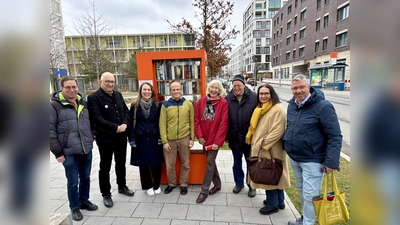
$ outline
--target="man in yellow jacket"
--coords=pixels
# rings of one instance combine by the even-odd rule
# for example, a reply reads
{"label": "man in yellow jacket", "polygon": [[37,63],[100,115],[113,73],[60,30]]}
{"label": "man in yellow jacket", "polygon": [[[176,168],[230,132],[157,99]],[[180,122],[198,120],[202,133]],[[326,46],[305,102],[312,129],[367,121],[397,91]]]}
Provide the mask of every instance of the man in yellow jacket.
{"label": "man in yellow jacket", "polygon": [[190,164],[189,163],[190,149],[193,145],[194,131],[194,111],[193,104],[189,101],[182,97],[182,87],[180,83],[174,80],[170,85],[171,94],[172,96],[168,101],[164,102],[161,108],[160,119],[159,123],[161,139],[163,145],[164,155],[166,166],[168,185],[164,192],[165,194],[169,194],[177,186],[175,166],[178,151],[181,161],[181,167],[179,180],[181,189],[180,194],[186,196],[189,177]]}

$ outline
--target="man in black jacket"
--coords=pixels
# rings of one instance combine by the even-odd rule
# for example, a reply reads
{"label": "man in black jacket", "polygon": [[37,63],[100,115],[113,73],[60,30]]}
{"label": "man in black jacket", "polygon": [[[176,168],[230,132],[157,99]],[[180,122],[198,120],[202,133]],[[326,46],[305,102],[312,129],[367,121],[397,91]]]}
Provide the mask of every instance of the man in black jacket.
{"label": "man in black jacket", "polygon": [[[225,98],[228,102],[228,110],[229,126],[226,139],[229,143],[229,146],[232,151],[234,161],[233,166],[233,171],[235,186],[233,189],[233,193],[238,194],[244,187],[244,181],[248,182],[246,178],[248,169],[248,160],[251,146],[245,143],[245,138],[250,124],[250,120],[257,103],[257,95],[247,87],[245,85],[244,79],[243,75],[236,75],[232,81],[233,87],[231,93]],[[248,184],[249,189],[248,194],[249,197],[255,197],[256,191]],[[243,172],[242,165],[242,159],[244,155],[247,167],[246,173]]]}
{"label": "man in black jacket", "polygon": [[115,84],[115,77],[109,72],[103,73],[99,82],[100,88],[95,92],[88,96],[88,103],[91,122],[97,144],[99,148],[100,156],[99,184],[105,207],[113,207],[113,202],[111,196],[110,173],[113,153],[114,154],[115,164],[116,179],[118,186],[118,192],[132,197],[135,193],[126,186],[126,170],[125,165],[126,161],[127,137],[126,129],[129,122],[129,111],[120,92],[114,90]]}

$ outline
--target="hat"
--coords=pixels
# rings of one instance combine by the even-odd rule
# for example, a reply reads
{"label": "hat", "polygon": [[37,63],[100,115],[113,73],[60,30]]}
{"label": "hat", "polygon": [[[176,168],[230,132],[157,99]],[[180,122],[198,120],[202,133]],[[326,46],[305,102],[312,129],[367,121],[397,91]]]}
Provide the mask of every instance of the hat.
{"label": "hat", "polygon": [[232,83],[235,81],[239,81],[243,83],[244,84],[245,84],[244,80],[244,76],[240,74],[236,75],[235,75],[232,81]]}

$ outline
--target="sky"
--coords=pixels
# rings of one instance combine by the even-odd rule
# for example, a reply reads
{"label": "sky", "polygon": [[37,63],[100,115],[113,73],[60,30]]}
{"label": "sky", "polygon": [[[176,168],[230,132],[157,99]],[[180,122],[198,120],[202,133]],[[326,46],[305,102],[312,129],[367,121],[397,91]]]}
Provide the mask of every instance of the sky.
{"label": "sky", "polygon": [[[138,34],[161,33],[167,33],[172,32],[169,25],[166,20],[176,23],[181,22],[183,17],[197,27],[201,25],[194,16],[196,8],[191,4],[195,1],[187,0],[96,0],[96,14],[101,15],[104,20],[111,23],[115,28],[109,34]],[[61,2],[63,17],[63,22],[65,29],[65,35],[78,35],[74,24],[85,14],[92,11],[90,3],[85,0],[62,0]],[[232,26],[235,26],[240,32],[235,39],[229,41],[234,45],[233,49],[242,44],[242,16],[245,9],[252,0],[231,0],[235,3],[233,13],[229,18]]]}

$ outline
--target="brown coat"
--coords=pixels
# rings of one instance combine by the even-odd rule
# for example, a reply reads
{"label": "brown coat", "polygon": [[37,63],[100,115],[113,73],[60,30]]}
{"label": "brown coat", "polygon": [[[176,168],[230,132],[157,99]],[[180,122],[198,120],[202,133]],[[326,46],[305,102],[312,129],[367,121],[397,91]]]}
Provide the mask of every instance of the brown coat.
{"label": "brown coat", "polygon": [[267,185],[255,183],[251,180],[249,176],[249,183],[254,190],[258,188],[266,190],[285,189],[290,187],[290,179],[288,169],[288,158],[285,151],[283,150],[281,137],[282,137],[285,131],[285,127],[286,113],[281,104],[279,103],[274,105],[271,109],[260,118],[258,123],[253,137],[252,138],[250,157],[257,156],[260,149],[260,146],[263,138],[265,138],[262,148],[261,158],[270,158],[270,155],[268,151],[271,147],[274,157],[283,160],[283,173],[279,183],[277,186],[273,185]]}

